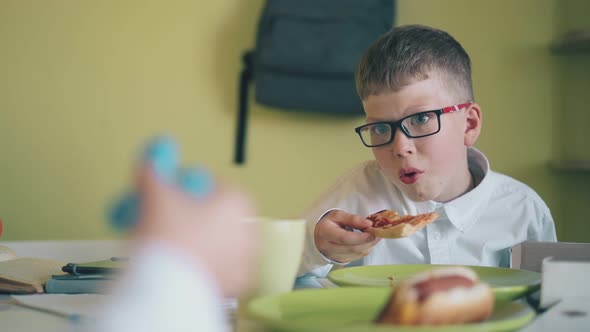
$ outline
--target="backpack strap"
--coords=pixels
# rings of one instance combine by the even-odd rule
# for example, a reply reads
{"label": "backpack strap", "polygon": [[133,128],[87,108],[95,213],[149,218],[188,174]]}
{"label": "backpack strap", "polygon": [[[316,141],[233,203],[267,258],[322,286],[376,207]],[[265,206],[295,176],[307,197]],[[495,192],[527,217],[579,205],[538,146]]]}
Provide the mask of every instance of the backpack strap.
{"label": "backpack strap", "polygon": [[251,51],[245,53],[242,58],[244,67],[240,75],[239,88],[238,115],[236,131],[236,136],[234,158],[234,163],[238,165],[243,165],[245,161],[246,136],[249,94],[249,87],[253,77],[253,52]]}

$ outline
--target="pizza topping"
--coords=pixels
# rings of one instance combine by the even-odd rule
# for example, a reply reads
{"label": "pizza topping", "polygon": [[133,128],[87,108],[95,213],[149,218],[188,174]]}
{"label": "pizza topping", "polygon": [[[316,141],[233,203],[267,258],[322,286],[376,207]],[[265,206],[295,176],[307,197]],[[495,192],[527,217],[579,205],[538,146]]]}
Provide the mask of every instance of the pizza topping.
{"label": "pizza topping", "polygon": [[382,238],[388,238],[392,239],[406,237],[421,229],[438,218],[440,216],[435,212],[423,213],[415,216],[411,215],[400,216],[395,210],[383,210],[370,215],[366,218],[372,221],[372,227],[368,227],[365,231]]}
{"label": "pizza topping", "polygon": [[367,219],[373,221],[372,227],[391,227],[402,223],[406,223],[411,221],[416,216],[408,215],[401,217],[396,211],[390,210],[384,210],[371,215]]}

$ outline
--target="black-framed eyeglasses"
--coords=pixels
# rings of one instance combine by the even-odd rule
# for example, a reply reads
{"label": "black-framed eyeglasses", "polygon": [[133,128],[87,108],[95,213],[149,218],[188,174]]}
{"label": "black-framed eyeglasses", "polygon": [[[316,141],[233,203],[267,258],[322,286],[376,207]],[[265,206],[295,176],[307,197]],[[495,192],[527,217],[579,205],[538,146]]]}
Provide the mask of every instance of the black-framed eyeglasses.
{"label": "black-framed eyeglasses", "polygon": [[355,128],[355,132],[359,135],[363,144],[367,147],[371,148],[386,145],[392,142],[395,136],[396,128],[400,128],[408,138],[419,138],[434,135],[440,131],[440,115],[458,111],[473,104],[470,102],[446,107],[441,109],[416,113],[405,117],[395,122],[387,121],[383,121],[371,123]]}

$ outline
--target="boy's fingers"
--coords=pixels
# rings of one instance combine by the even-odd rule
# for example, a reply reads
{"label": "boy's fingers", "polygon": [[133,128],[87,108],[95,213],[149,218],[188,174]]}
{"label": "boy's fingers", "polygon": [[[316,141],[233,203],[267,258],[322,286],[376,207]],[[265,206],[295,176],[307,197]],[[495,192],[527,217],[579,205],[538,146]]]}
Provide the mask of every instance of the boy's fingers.
{"label": "boy's fingers", "polygon": [[211,195],[214,189],[214,181],[209,172],[202,168],[194,167],[179,170],[176,181],[170,181],[170,179],[164,179],[157,174],[152,163],[144,162],[139,167],[137,179],[137,187],[142,196],[149,197],[160,197],[165,191],[177,191],[177,195],[181,194],[201,199]]}
{"label": "boy's fingers", "polygon": [[372,226],[372,222],[366,218],[356,215],[351,214],[340,210],[334,210],[329,215],[329,219],[338,224],[342,226],[346,226],[361,230],[365,229]]}
{"label": "boy's fingers", "polygon": [[337,253],[342,254],[348,253],[352,252],[358,255],[366,256],[372,249],[380,239],[375,239],[374,241],[370,241],[370,242],[358,245],[354,245],[352,246],[348,245],[332,244],[336,247],[335,250]]}
{"label": "boy's fingers", "polygon": [[331,243],[339,245],[345,245],[349,246],[365,244],[375,240],[375,236],[373,234],[360,232],[355,232],[344,229],[339,225],[335,223],[331,223],[325,226],[328,228],[326,230],[330,232],[331,235],[329,241]]}
{"label": "boy's fingers", "polygon": [[184,168],[179,171],[178,178],[179,185],[181,186],[183,191],[190,193],[193,197],[202,198],[208,195],[213,191],[214,183],[213,179],[209,172],[206,169],[198,167],[191,167],[189,168]]}
{"label": "boy's fingers", "polygon": [[150,164],[146,163],[143,163],[138,170],[136,182],[137,189],[138,189],[141,196],[146,198],[150,197],[157,196],[159,183],[157,183],[157,179]]}
{"label": "boy's fingers", "polygon": [[179,148],[174,139],[166,136],[160,136],[152,139],[144,149],[142,161],[150,164],[156,176],[157,176],[162,180],[172,182],[176,176],[179,168],[180,158]]}
{"label": "boy's fingers", "polygon": [[166,183],[174,186],[178,171],[180,159],[179,148],[174,139],[166,136],[160,136],[152,139],[144,148],[138,167],[137,187],[143,196],[151,197],[154,195],[158,195],[165,186],[161,185]]}

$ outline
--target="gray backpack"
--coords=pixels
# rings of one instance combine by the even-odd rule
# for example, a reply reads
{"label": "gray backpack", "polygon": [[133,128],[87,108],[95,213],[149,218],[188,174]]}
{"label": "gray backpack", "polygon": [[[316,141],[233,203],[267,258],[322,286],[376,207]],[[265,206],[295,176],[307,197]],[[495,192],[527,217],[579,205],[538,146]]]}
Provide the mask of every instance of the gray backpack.
{"label": "gray backpack", "polygon": [[239,109],[234,163],[241,164],[245,162],[245,143],[247,119],[248,93],[250,82],[254,81],[256,102],[289,111],[300,111],[319,112],[340,115],[362,115],[362,106],[356,91],[354,78],[356,67],[365,49],[375,40],[392,27],[394,14],[394,0],[267,0],[258,26],[256,49],[243,54],[244,68],[240,76]]}

